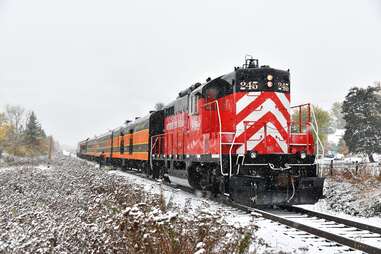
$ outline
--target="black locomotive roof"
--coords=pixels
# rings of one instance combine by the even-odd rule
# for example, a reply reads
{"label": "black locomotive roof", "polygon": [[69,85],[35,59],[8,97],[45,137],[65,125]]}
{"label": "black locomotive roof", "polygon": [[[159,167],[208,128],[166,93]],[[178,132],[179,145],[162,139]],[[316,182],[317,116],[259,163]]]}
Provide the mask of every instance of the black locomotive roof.
{"label": "black locomotive roof", "polygon": [[287,76],[289,75],[289,71],[282,70],[269,67],[270,66],[263,66],[259,68],[255,68],[239,69],[235,70],[236,75],[237,77],[241,75],[250,74],[256,74],[260,75],[262,74],[266,75],[270,74],[274,75]]}
{"label": "black locomotive roof", "polygon": [[197,83],[180,92],[177,99],[168,104],[163,108],[164,112],[168,115],[179,112],[184,112],[188,108],[187,98],[190,94],[197,93],[197,92],[202,93],[204,87],[211,83],[216,84],[227,85],[233,87],[239,80],[243,80],[253,78],[260,80],[265,79],[269,74],[273,75],[275,79],[289,80],[289,71],[286,71],[272,68],[269,66],[260,66],[262,67],[247,65],[242,68],[235,68],[234,71],[218,77],[209,81],[205,83]]}
{"label": "black locomotive roof", "polygon": [[[178,98],[178,99],[189,95],[194,92],[201,91],[203,87],[204,87],[210,83],[215,82],[219,79],[222,79],[228,83],[233,86],[236,80],[246,76],[252,76],[254,75],[260,77],[264,76],[265,78],[269,74],[276,76],[289,77],[289,71],[287,71],[276,69],[269,67],[271,66],[264,66],[251,68],[247,67],[243,68],[237,68],[232,72],[218,77],[205,83],[201,84],[202,83],[197,83],[180,92]],[[165,107],[171,107],[176,102],[174,101],[169,104]]]}
{"label": "black locomotive roof", "polygon": [[125,126],[122,126],[117,128],[113,130],[114,135],[121,135],[122,133],[125,134],[129,133],[132,130],[134,132],[149,128],[149,122],[150,114],[143,117],[136,119],[136,120],[129,123]]}

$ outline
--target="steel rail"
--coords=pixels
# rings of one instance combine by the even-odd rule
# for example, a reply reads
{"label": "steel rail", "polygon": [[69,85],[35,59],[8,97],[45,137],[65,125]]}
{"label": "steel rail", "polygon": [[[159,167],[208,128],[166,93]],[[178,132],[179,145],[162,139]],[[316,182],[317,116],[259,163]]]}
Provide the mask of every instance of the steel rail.
{"label": "steel rail", "polygon": [[[254,208],[239,204],[233,202],[232,206],[241,210],[248,212],[254,212],[258,214],[262,215],[262,217],[270,220],[275,221],[287,226],[315,235],[340,244],[345,246],[372,254],[381,254],[381,246],[377,247],[370,245],[336,234],[297,222],[285,218],[272,213],[265,210]],[[350,221],[351,227],[360,228],[366,228],[367,225],[365,224]],[[332,218],[331,222],[332,221],[336,222],[337,221],[347,222],[348,220],[343,219],[328,215],[329,216],[324,217],[328,220],[331,220],[327,218]],[[368,231],[375,233],[379,232],[380,228],[369,226]],[[360,225],[360,227],[355,227],[354,225]],[[306,210],[301,208],[299,211]],[[375,231],[370,231],[369,229],[373,229]],[[315,214],[313,211],[311,214]],[[345,223],[337,222],[343,224]]]}
{"label": "steel rail", "polygon": [[336,222],[347,226],[356,228],[364,230],[366,230],[373,233],[380,234],[380,238],[381,236],[381,228],[355,221],[353,221],[346,219],[327,214],[314,211],[294,206],[289,206],[291,207],[285,207],[285,209],[304,214],[308,214],[308,215],[328,220]]}
{"label": "steel rail", "polygon": [[350,238],[340,235],[336,234],[310,226],[290,220],[263,210],[254,209],[255,212],[260,213],[263,217],[280,223],[312,234],[338,243],[370,254],[381,254],[381,245],[380,248],[360,242]]}

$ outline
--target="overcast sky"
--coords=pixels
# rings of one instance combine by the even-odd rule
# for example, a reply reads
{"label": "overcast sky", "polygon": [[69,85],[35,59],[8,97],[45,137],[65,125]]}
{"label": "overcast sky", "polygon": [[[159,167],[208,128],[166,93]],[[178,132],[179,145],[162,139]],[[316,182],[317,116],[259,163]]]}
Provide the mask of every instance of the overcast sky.
{"label": "overcast sky", "polygon": [[194,83],[232,71],[234,66],[242,65],[244,56],[249,53],[259,59],[260,63],[291,71],[292,103],[312,102],[328,109],[333,102],[343,99],[349,88],[354,85],[365,86],[381,79],[381,0],[350,0],[286,1],[282,0],[216,1],[201,0],[181,1],[75,0],[0,0],[0,108],[7,104],[21,105],[29,110],[34,110],[47,133],[53,135],[62,143],[75,146],[78,141],[121,125],[125,120],[144,115],[158,102],[168,103],[176,97],[179,91]]}

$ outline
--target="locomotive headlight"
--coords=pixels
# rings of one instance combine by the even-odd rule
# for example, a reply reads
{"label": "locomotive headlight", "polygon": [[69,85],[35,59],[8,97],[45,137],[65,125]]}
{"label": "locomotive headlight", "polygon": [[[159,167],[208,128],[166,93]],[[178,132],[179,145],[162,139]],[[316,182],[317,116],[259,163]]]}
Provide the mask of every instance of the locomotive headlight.
{"label": "locomotive headlight", "polygon": [[269,81],[268,80],[267,85],[270,89],[273,85],[273,82]]}
{"label": "locomotive headlight", "polygon": [[307,158],[306,157],[306,154],[303,150],[300,154],[300,158],[303,159]]}
{"label": "locomotive headlight", "polygon": [[255,152],[251,152],[250,155],[251,158],[254,159],[257,157],[257,153],[254,151]]}
{"label": "locomotive headlight", "polygon": [[268,76],[267,74],[267,79],[268,81],[272,81],[273,80],[273,76],[269,74]]}

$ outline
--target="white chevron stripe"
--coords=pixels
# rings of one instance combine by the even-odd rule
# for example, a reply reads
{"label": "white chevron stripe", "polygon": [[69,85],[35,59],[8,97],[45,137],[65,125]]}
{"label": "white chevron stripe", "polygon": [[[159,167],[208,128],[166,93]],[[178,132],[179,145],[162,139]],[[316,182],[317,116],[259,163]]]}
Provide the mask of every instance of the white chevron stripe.
{"label": "white chevron stripe", "polygon": [[244,130],[244,121],[257,121],[265,115],[266,113],[271,112],[276,118],[279,121],[283,128],[287,128],[287,121],[286,119],[279,110],[276,106],[276,104],[270,99],[268,99],[256,110],[252,112],[244,119],[239,123],[236,126],[237,135],[243,134]]}
{"label": "white chevron stripe", "polygon": [[260,92],[250,92],[250,94],[248,93],[246,94],[236,102],[236,113],[237,115],[244,109],[252,102],[262,93]]}
{"label": "white chevron stripe", "polygon": [[282,103],[283,105],[286,109],[288,114],[290,114],[291,109],[290,108],[290,103],[285,94],[286,93],[275,93],[276,95]]}
{"label": "white chevron stripe", "polygon": [[[283,138],[278,129],[271,123],[267,123],[267,135],[271,135],[277,142],[281,149],[282,149],[283,153],[287,153],[288,149],[287,142],[286,140],[283,140]],[[287,130],[286,131],[287,133]]]}
{"label": "white chevron stripe", "polygon": [[[267,123],[266,128],[267,136],[271,135],[277,142],[280,147],[281,148],[283,153],[287,153],[288,149],[288,147],[286,141],[284,140],[283,139],[281,135],[275,126],[271,123]],[[264,127],[263,127],[259,130],[247,140],[247,149],[250,151],[254,149],[265,137],[265,134]],[[237,153],[239,154],[243,154],[245,146],[243,145],[237,149]]]}
{"label": "white chevron stripe", "polygon": [[[244,121],[257,121],[265,115],[266,113],[271,112],[276,118],[285,130],[287,133],[288,131],[287,120],[279,109],[274,101],[269,98],[255,110],[251,112],[248,116],[236,125],[237,136],[242,134],[244,131]],[[267,128],[267,135],[272,135],[281,148],[284,153],[287,153],[288,148],[285,140],[282,140],[282,137],[277,128],[270,122],[266,124]],[[261,92],[259,92],[255,95],[244,95],[241,99],[237,101],[236,105],[236,109],[237,115],[245,109],[250,103],[254,101]],[[248,150],[252,150],[263,140],[264,136],[264,127],[263,127],[255,133],[249,138],[247,142]],[[290,115],[290,103],[285,94],[283,93],[275,93],[287,111],[287,115]],[[237,149],[237,154],[243,154],[245,146],[243,145]]]}
{"label": "white chevron stripe", "polygon": [[[248,150],[252,150],[255,147],[263,140],[265,136],[264,135],[264,127],[261,128],[261,129],[257,131],[254,135],[247,140],[247,146]],[[242,154],[244,153],[245,146],[243,145],[237,149],[237,153]]]}
{"label": "white chevron stripe", "polygon": [[245,154],[244,147],[243,145],[241,146],[238,148],[237,147],[236,154],[243,154],[241,155]]}

